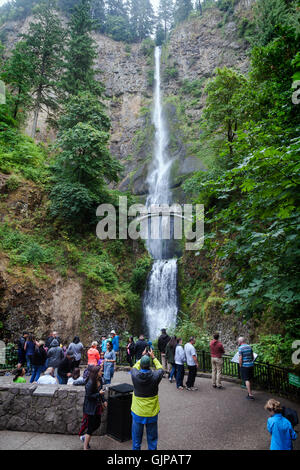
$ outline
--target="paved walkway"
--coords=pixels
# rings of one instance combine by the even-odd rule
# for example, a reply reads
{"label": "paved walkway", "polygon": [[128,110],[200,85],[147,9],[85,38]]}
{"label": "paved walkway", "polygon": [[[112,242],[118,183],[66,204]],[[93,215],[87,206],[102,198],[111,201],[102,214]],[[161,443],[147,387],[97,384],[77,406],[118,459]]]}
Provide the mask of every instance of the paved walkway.
{"label": "paved walkway", "polygon": [[[296,409],[300,417],[300,405],[261,391],[253,392],[257,400],[251,401],[246,399],[247,392],[235,383],[223,382],[225,390],[212,389],[211,380],[206,378],[197,378],[195,385],[199,388],[198,391],[177,391],[175,383],[171,384],[167,379],[163,379],[160,388],[159,395],[161,410],[159,417],[159,450],[265,450],[269,449],[270,439],[269,434],[266,429],[266,423],[268,415],[264,408],[266,402],[270,397],[278,398],[284,405]],[[45,450],[80,450],[82,446],[77,436],[45,434],[39,434],[27,432],[0,431],[0,449]],[[92,449],[103,450],[131,450],[131,441],[121,443],[107,436],[99,437],[95,436],[91,441]],[[125,371],[116,372],[112,383],[131,383],[130,375]],[[294,445],[295,449],[300,450],[300,435]],[[147,448],[145,436],[144,435],[142,450]]]}

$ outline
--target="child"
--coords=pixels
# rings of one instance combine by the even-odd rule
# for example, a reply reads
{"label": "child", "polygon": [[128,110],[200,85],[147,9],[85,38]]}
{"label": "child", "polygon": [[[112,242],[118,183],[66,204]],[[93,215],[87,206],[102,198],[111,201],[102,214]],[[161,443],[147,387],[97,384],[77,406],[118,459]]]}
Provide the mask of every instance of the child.
{"label": "child", "polygon": [[15,376],[13,380],[13,382],[18,383],[26,383],[25,375],[26,373],[25,368],[20,368],[15,372]]}
{"label": "child", "polygon": [[100,366],[104,363],[104,352],[101,352],[100,355],[100,359],[98,361],[97,365]]}
{"label": "child", "polygon": [[282,416],[282,408],[280,403],[274,399],[269,399],[264,408],[269,411],[271,415],[267,422],[267,428],[271,435],[271,443],[270,450],[293,450],[292,440],[295,440],[297,437],[297,433],[293,429],[292,425],[289,420]]}

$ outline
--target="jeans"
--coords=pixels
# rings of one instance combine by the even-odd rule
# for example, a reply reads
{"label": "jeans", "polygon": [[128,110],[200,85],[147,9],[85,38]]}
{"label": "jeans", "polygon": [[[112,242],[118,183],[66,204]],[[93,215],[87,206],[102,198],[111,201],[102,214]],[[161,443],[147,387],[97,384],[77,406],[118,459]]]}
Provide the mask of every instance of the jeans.
{"label": "jeans", "polygon": [[[142,441],[144,425],[136,422],[133,417],[132,422],[132,450],[140,450]],[[157,422],[149,423],[145,425],[146,427],[148,450],[157,450],[157,445],[158,435]]]}
{"label": "jeans", "polygon": [[63,376],[59,376],[58,372],[57,375],[57,377],[59,384],[67,384],[68,380],[68,377],[67,376],[61,377]]}
{"label": "jeans", "polygon": [[176,385],[178,389],[180,386],[183,387],[184,369],[184,365],[182,365],[176,364],[177,369],[176,372]]}
{"label": "jeans", "polygon": [[175,375],[176,377],[176,367],[177,367],[175,363],[171,364],[169,363],[170,366],[169,379],[172,379]]}
{"label": "jeans", "polygon": [[188,366],[188,371],[189,369],[186,385],[188,388],[192,388],[194,386],[197,370],[196,364],[195,366]]}
{"label": "jeans", "polygon": [[39,378],[42,371],[43,367],[42,365],[33,365],[32,368],[33,370],[32,375],[30,379],[30,383],[33,383],[34,381],[38,381]]}
{"label": "jeans", "polygon": [[31,361],[32,355],[26,355],[27,371],[27,373],[31,373],[32,372],[32,368]]}

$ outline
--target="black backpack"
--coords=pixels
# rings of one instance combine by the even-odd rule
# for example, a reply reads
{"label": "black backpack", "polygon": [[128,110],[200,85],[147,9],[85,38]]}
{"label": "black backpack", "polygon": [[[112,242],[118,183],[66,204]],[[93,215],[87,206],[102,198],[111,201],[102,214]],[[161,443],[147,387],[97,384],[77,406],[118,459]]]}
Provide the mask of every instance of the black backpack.
{"label": "black backpack", "polygon": [[299,421],[298,420],[298,416],[297,411],[283,406],[282,409],[282,415],[292,423],[293,428],[298,425]]}

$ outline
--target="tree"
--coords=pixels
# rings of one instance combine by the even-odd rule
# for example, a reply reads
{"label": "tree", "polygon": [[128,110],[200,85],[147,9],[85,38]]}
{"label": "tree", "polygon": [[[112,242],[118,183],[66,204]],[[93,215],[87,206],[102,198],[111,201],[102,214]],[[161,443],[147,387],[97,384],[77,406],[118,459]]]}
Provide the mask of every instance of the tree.
{"label": "tree", "polygon": [[175,8],[174,15],[175,23],[179,23],[187,19],[189,15],[192,11],[193,9],[193,5],[191,0],[175,0]]}
{"label": "tree", "polygon": [[101,33],[104,33],[106,28],[106,15],[105,0],[91,0],[91,17],[94,21],[95,25],[95,29]]}
{"label": "tree", "polygon": [[130,42],[132,36],[130,29],[130,23],[127,4],[125,4],[123,0],[110,0],[107,6],[106,29],[106,33],[111,36],[114,40],[121,41]]}
{"label": "tree", "polygon": [[22,37],[26,44],[26,50],[32,61],[32,72],[31,76],[33,92],[33,103],[34,115],[32,129],[32,137],[35,137],[39,113],[41,109],[46,109],[48,113],[56,110],[58,106],[57,102],[58,84],[62,69],[63,62],[62,61],[64,37],[64,32],[62,28],[61,23],[54,9],[54,4],[51,0],[46,4],[42,4],[36,7],[36,12],[34,16],[34,20],[30,25],[28,33],[23,35]]}
{"label": "tree", "polygon": [[166,38],[165,33],[165,29],[161,23],[159,23],[156,25],[156,29],[155,42],[157,46],[161,46]]}
{"label": "tree", "polygon": [[224,134],[225,134],[229,147],[231,156],[233,152],[232,144],[238,127],[238,123],[241,118],[241,113],[240,109],[237,105],[239,101],[238,94],[239,91],[245,88],[247,81],[245,77],[240,73],[226,67],[222,68],[224,69],[216,68],[216,77],[209,82],[205,89],[207,96],[206,106],[203,115],[206,120],[206,124],[209,129],[214,131],[218,130]]}
{"label": "tree", "polygon": [[163,22],[164,28],[164,39],[166,40],[167,36],[167,32],[172,22],[173,16],[173,1],[171,0],[161,0],[159,1],[158,14],[158,18],[159,24]]}
{"label": "tree", "polygon": [[79,4],[75,6],[74,11],[69,24],[69,36],[67,44],[67,48],[65,58],[65,71],[62,78],[62,87],[68,95],[74,95],[87,90],[99,96],[101,95],[103,88],[100,83],[96,81],[94,77],[95,73],[93,67],[96,56],[96,49],[95,42],[90,34],[93,28],[94,23],[90,15],[90,0],[81,0]]}
{"label": "tree", "polygon": [[153,30],[154,22],[154,14],[151,2],[150,0],[131,0],[130,7],[130,19],[131,31],[133,40],[140,42],[144,39],[150,36]]}
{"label": "tree", "polygon": [[[28,109],[32,103],[31,93],[32,85],[32,78],[35,71],[33,67],[34,62],[34,58],[32,55],[31,50],[24,41],[17,42],[17,44],[11,55],[4,65],[4,71],[2,75],[2,78],[7,85],[8,83],[12,93],[13,103],[12,115],[15,120],[22,105],[23,111],[26,107]],[[25,118],[25,112],[22,117]]]}
{"label": "tree", "polygon": [[104,106],[91,93],[86,92],[71,96],[58,123],[59,129],[56,147],[60,151],[52,168],[54,185],[50,194],[51,204],[50,211],[53,216],[75,224],[91,223],[95,218],[95,212],[98,205],[108,198],[107,194],[106,183],[118,180],[118,173],[121,168],[120,164],[111,157],[108,148],[110,122],[105,112]]}
{"label": "tree", "polygon": [[[299,10],[289,8],[284,0],[259,0],[255,6],[255,18],[256,34],[254,38],[255,44],[262,46],[264,46],[279,35],[279,25],[283,26],[287,26],[296,30],[297,28],[299,33],[299,21],[300,17]],[[295,2],[292,2],[292,8]]]}

